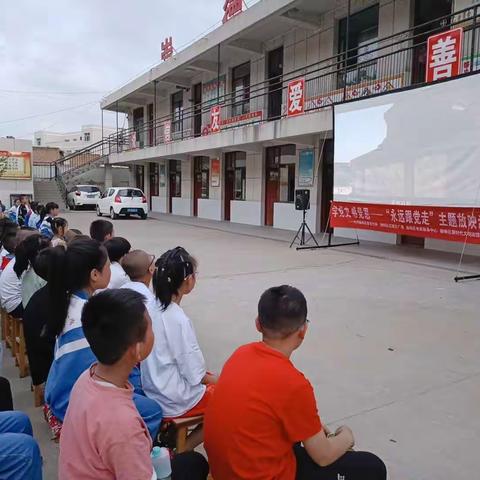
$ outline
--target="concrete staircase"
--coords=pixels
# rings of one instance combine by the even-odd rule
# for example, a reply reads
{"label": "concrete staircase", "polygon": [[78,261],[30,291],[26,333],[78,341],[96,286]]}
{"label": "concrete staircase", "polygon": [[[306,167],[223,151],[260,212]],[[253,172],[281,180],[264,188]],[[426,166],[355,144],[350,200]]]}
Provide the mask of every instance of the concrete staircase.
{"label": "concrete staircase", "polygon": [[66,210],[66,205],[64,199],[61,194],[57,182],[53,179],[49,180],[39,179],[34,179],[34,200],[44,205],[49,202],[55,202],[59,205],[62,210]]}

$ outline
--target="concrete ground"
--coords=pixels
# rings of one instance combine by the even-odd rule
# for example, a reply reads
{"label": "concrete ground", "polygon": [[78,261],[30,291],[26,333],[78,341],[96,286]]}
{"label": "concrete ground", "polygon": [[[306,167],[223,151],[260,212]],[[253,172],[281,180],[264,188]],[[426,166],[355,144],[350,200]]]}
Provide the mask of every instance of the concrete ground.
{"label": "concrete ground", "polygon": [[[478,313],[479,282],[454,283],[453,278],[458,257],[413,249],[366,244],[338,249],[298,252],[287,247],[292,234],[267,229],[160,216],[149,220],[118,220],[114,222],[116,234],[128,238],[133,246],[158,255],[180,243],[199,259],[199,278],[196,290],[185,301],[185,308],[192,319],[209,368],[218,372],[236,346],[258,339],[254,326],[258,297],[268,286],[286,283],[299,287],[308,298],[310,329],[305,342],[293,359],[314,385],[322,420],[332,426],[347,424],[353,429],[358,449],[372,450],[385,460],[391,480],[470,480],[478,477],[478,439],[480,435],[480,325]],[[30,414],[45,460],[45,479],[55,479],[58,447],[51,442],[40,409],[34,409],[28,379],[20,380],[10,357],[5,356],[3,374],[12,380],[16,407]],[[71,227],[87,232],[94,213],[74,212],[67,215]],[[480,261],[469,258],[466,270],[480,273]]]}

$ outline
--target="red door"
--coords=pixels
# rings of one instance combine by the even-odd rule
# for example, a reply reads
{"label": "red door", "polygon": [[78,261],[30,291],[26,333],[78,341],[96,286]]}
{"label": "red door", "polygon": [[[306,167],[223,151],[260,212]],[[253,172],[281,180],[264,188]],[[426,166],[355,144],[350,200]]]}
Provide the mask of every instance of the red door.
{"label": "red door", "polygon": [[280,172],[279,164],[280,156],[280,147],[268,147],[266,154],[266,173],[265,208],[265,225],[269,226],[273,226],[274,220],[274,203],[279,202]]}
{"label": "red door", "polygon": [[224,212],[224,218],[227,222],[231,220],[231,201],[234,200],[234,183],[235,179],[234,158],[234,154],[228,153],[225,159],[225,173]]}

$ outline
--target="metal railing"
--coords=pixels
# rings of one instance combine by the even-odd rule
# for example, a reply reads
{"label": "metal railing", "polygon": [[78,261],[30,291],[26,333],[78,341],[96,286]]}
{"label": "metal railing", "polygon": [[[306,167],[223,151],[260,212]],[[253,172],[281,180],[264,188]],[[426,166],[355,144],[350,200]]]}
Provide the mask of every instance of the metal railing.
{"label": "metal railing", "polygon": [[[476,5],[404,31],[363,45],[363,54],[353,49],[316,63],[299,68],[279,76],[251,85],[243,92],[228,93],[211,100],[183,109],[175,114],[161,116],[140,126],[131,127],[115,133],[80,151],[58,160],[51,172],[57,177],[72,174],[112,153],[154,146],[211,134],[210,123],[212,106],[219,106],[221,110],[221,131],[280,119],[287,116],[286,106],[288,81],[305,78],[305,112],[312,112],[347,101],[390,92],[408,87],[425,85],[425,69],[427,40],[430,35],[459,26],[463,26],[463,70],[466,74],[480,71],[480,29],[479,6]],[[237,115],[239,109],[244,113]]]}

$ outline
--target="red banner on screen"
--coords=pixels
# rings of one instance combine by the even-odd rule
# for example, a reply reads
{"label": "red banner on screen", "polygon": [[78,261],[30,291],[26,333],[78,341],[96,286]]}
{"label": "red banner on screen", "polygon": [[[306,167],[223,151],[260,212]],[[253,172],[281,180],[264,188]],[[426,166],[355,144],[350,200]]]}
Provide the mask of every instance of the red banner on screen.
{"label": "red banner on screen", "polygon": [[438,239],[461,242],[480,244],[480,207],[452,207],[410,206],[343,202],[333,201],[331,205],[330,226],[337,228],[347,228],[380,231],[388,233]]}

